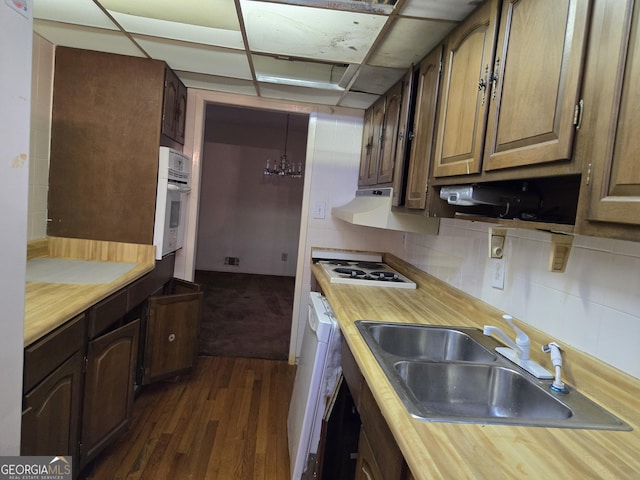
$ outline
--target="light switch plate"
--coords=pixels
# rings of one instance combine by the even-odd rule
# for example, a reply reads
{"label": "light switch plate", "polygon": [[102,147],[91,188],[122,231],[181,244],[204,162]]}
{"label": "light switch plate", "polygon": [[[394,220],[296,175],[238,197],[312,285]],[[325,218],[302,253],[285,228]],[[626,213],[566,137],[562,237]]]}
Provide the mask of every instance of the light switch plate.
{"label": "light switch plate", "polygon": [[318,219],[324,219],[325,217],[325,202],[316,202],[314,206],[313,214],[313,218]]}
{"label": "light switch plate", "polygon": [[491,276],[491,286],[494,288],[504,290],[505,272],[505,258],[493,258],[490,260]]}

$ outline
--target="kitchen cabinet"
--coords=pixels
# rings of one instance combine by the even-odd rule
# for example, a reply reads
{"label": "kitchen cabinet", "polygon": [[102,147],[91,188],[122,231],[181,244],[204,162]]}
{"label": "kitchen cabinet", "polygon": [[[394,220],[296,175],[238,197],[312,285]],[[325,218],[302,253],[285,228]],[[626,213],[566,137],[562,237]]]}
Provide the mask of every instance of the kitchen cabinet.
{"label": "kitchen cabinet", "polygon": [[24,357],[23,406],[21,444],[21,455],[45,455],[52,454],[73,456],[73,460],[77,465],[81,411],[84,357],[85,315],[80,315],[32,345],[25,348]]}
{"label": "kitchen cabinet", "polygon": [[361,158],[364,162],[360,166],[360,171],[359,186],[369,186],[376,185],[378,180],[378,169],[382,152],[383,133],[384,125],[386,98],[382,97],[365,113],[365,120],[366,124],[364,129],[363,146],[363,154]]}
{"label": "kitchen cabinet", "polygon": [[136,363],[140,320],[136,320],[101,336],[89,342],[87,353],[82,430],[82,440],[80,456],[80,464],[81,468],[97,456],[100,451],[128,427],[132,419]]}
{"label": "kitchen cabinet", "polygon": [[594,0],[590,47],[586,62],[584,87],[585,113],[576,144],[576,154],[584,161],[586,168],[582,179],[579,218],[576,227],[578,233],[619,238],[640,242],[640,168],[637,158],[640,142],[635,131],[635,125],[640,109],[640,99],[637,94],[640,84],[640,37],[638,33],[640,22],[640,7],[637,2],[626,1]]}
{"label": "kitchen cabinet", "polygon": [[[159,147],[167,137],[161,134],[165,77],[168,67],[162,61],[58,46],[56,50],[53,95],[48,207],[49,218],[47,235],[152,245],[155,210]],[[180,104],[182,96],[179,85],[176,92],[177,100],[165,103]]]}
{"label": "kitchen cabinet", "polygon": [[163,106],[162,123],[162,134],[177,142],[182,145],[184,141],[187,94],[187,89],[176,74],[169,67],[165,67],[165,76]]}
{"label": "kitchen cabinet", "polygon": [[[448,39],[445,56],[441,106],[436,147],[435,178],[475,174],[505,169],[549,165],[559,162],[571,163],[574,132],[579,117],[581,78],[591,2],[575,0],[503,0],[501,7],[498,1],[491,0],[474,12]],[[553,174],[578,172],[564,165],[560,171],[548,171]],[[531,170],[532,176],[542,176],[544,170]]]}
{"label": "kitchen cabinet", "polygon": [[352,395],[362,423],[361,427],[355,480],[410,480],[412,476],[407,464],[377,404],[369,387],[364,379],[354,358],[344,338],[342,344],[342,364],[343,374]]}
{"label": "kitchen cabinet", "polygon": [[148,317],[146,328],[142,385],[147,384],[171,376],[187,372],[193,368],[196,362],[203,296],[199,285],[173,278],[168,287],[169,293],[149,298]]}
{"label": "kitchen cabinet", "polygon": [[392,185],[394,178],[394,172],[396,163],[398,132],[403,100],[403,80],[395,85],[365,113],[365,123],[363,137],[363,145],[360,169],[359,186],[387,186]]}
{"label": "kitchen cabinet", "polygon": [[425,209],[427,205],[428,179],[433,158],[434,146],[434,139],[442,57],[442,46],[439,46],[430,53],[420,62],[417,77],[414,121],[412,129],[412,139],[410,151],[405,201],[405,207],[413,209]]}

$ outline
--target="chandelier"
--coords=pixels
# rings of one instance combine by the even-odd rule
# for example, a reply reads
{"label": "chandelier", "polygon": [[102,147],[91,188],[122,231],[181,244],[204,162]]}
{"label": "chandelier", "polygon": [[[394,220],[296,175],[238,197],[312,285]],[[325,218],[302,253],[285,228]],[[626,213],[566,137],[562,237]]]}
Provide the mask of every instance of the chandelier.
{"label": "chandelier", "polygon": [[263,171],[263,176],[272,176],[296,178],[302,178],[302,162],[294,163],[289,163],[287,155],[287,150],[289,126],[289,114],[287,114],[286,121],[284,152],[279,161],[274,162],[273,167],[271,164],[271,159],[266,159],[266,165]]}

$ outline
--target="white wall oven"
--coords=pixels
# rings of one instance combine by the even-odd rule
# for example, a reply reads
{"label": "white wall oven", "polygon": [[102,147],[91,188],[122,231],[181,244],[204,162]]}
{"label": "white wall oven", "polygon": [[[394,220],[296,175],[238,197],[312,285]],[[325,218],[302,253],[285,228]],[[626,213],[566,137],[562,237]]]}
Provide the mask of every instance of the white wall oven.
{"label": "white wall oven", "polygon": [[166,147],[160,147],[156,206],[154,228],[154,245],[156,249],[156,259],[160,260],[164,256],[183,247],[187,214],[188,195],[191,191],[191,158],[176,150]]}

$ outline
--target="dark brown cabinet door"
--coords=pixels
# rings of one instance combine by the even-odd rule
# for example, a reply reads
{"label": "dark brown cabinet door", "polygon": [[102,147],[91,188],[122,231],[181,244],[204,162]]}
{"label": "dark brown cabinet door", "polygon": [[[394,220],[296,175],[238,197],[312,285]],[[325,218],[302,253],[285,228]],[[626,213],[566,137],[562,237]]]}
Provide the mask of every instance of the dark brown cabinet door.
{"label": "dark brown cabinet door", "polygon": [[85,379],[81,458],[81,467],[94,458],[104,446],[130,425],[133,403],[136,361],[139,331],[139,319],[128,324],[98,338],[88,344],[86,375]]}
{"label": "dark brown cabinet door", "polygon": [[83,356],[81,352],[77,352],[49,375],[24,397],[22,420],[21,455],[68,455],[77,457],[81,394]]}
{"label": "dark brown cabinet door", "polygon": [[186,115],[187,97],[187,89],[180,81],[178,84],[178,91],[176,103],[176,125],[174,138],[179,144],[184,144],[185,134]]}
{"label": "dark brown cabinet door", "polygon": [[163,102],[162,129],[162,134],[165,135],[181,144],[184,144],[184,136],[187,90],[178,77],[168,66],[165,71],[164,97]]}
{"label": "dark brown cabinet door", "polygon": [[175,285],[175,294],[151,297],[149,301],[149,313],[147,324],[144,364],[143,384],[147,384],[165,377],[187,372],[194,366],[197,356],[197,345],[201,316],[203,295],[198,284],[174,279]]}

